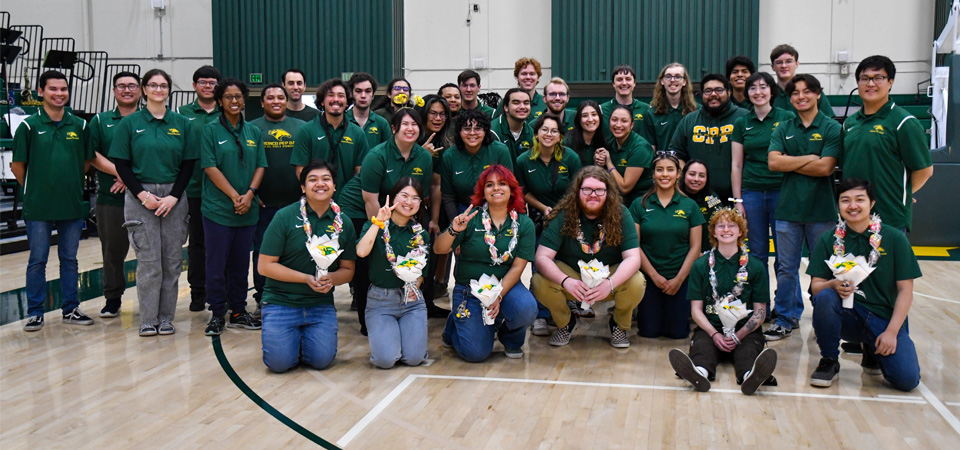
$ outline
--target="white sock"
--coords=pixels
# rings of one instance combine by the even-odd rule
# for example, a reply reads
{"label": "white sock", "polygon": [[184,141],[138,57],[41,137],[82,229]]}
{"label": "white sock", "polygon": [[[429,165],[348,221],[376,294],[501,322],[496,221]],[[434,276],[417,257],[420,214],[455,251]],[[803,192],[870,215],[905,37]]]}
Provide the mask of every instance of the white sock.
{"label": "white sock", "polygon": [[695,366],[696,370],[705,378],[708,378],[708,370],[701,366]]}
{"label": "white sock", "polygon": [[743,379],[745,380],[749,377],[752,371],[748,371],[744,374]]}

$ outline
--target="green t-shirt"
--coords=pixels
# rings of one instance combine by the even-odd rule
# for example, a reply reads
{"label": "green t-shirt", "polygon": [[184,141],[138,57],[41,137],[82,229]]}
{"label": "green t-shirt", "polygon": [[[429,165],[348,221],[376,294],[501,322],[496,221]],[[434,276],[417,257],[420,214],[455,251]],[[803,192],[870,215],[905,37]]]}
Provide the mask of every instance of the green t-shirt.
{"label": "green t-shirt", "polygon": [[510,157],[510,152],[504,144],[495,141],[488,145],[482,146],[476,154],[472,155],[467,151],[455,146],[445,150],[441,163],[441,192],[446,195],[453,194],[458,204],[465,205],[469,203],[480,175],[489,165],[500,164],[512,172],[515,159]]}
{"label": "green t-shirt", "polygon": [[[338,202],[340,192],[349,180],[355,176],[355,168],[360,166],[369,148],[364,131],[358,126],[346,120],[342,121],[339,127],[334,128],[327,123],[326,114],[322,114],[300,127],[295,137],[295,145],[291,155],[290,164],[296,166],[304,166],[313,159],[321,159],[331,163],[335,166],[335,186],[338,192],[334,196],[334,200]],[[328,137],[327,127],[330,131]]]}
{"label": "green t-shirt", "polygon": [[[687,300],[699,300],[704,302],[703,309],[708,319],[717,331],[722,331],[723,325],[716,312],[709,272],[709,254],[700,257],[693,263],[688,279]],[[747,268],[747,281],[743,286],[743,290],[738,299],[742,301],[748,309],[754,309],[754,305],[758,303],[766,305],[768,310],[770,301],[768,272],[765,265],[757,259],[748,257]],[[730,293],[737,283],[736,277],[740,267],[740,255],[739,251],[728,259],[723,257],[719,250],[714,250],[715,259],[714,270],[717,280],[717,295],[722,297]],[[741,328],[749,320],[750,314],[736,323],[736,329]]]}
{"label": "green t-shirt", "polygon": [[[834,183],[832,175],[821,177],[812,177],[795,172],[786,172],[784,176],[775,214],[775,219],[796,222],[829,222],[837,219],[837,208],[834,193]],[[821,157],[831,157],[839,159],[842,149],[841,125],[819,112],[810,126],[805,128],[799,116],[781,123],[772,135],[768,152],[779,152],[788,156],[817,155]]]}
{"label": "green t-shirt", "polygon": [[552,157],[549,165],[545,164],[539,156],[531,160],[531,151],[526,151],[517,158],[515,169],[515,174],[520,186],[524,188],[524,192],[531,194],[540,202],[550,207],[555,206],[566,192],[570,181],[581,168],[579,157],[569,148],[563,147],[562,157],[559,161]]}
{"label": "green t-shirt", "polygon": [[767,156],[772,134],[781,122],[785,122],[796,117],[793,113],[779,108],[774,107],[762,121],[758,119],[755,111],[751,110],[748,114],[737,119],[735,123],[731,141],[743,144],[743,154],[742,181],[741,185],[742,189],[757,191],[770,191],[779,190],[782,183],[783,173],[771,171],[768,166],[768,160]]}
{"label": "green t-shirt", "polygon": [[[605,265],[611,266],[619,264],[623,261],[622,253],[627,250],[637,248],[639,244],[635,224],[631,215],[625,206],[621,205],[622,221],[622,239],[619,245],[614,246],[605,240],[601,244],[600,250],[593,254],[586,253],[576,237],[562,235],[563,222],[566,212],[561,211],[551,220],[547,223],[541,235],[540,245],[558,252],[555,259],[579,271],[578,261],[588,262],[595,258]],[[598,236],[597,229],[601,222],[602,217],[590,220],[581,212],[579,220],[584,242],[588,245],[594,244]]]}
{"label": "green t-shirt", "polygon": [[[880,256],[873,272],[857,287],[865,295],[855,294],[854,301],[880,317],[889,320],[892,315],[898,291],[895,282],[919,278],[922,274],[917,260],[905,235],[893,226],[882,224],[881,231]],[[834,233],[827,232],[822,235],[810,254],[810,262],[807,267],[806,273],[811,276],[829,280],[835,277],[825,262],[833,255]],[[844,241],[845,252],[867,258],[872,248],[869,243],[870,232],[868,228],[862,235],[848,227]]]}
{"label": "green t-shirt", "polygon": [[[317,267],[306,246],[307,239],[300,216],[300,206],[298,201],[279,210],[265,232],[260,250],[261,255],[277,256],[281,265],[304,274],[315,275]],[[291,307],[311,307],[323,304],[333,304],[334,290],[324,294],[313,291],[307,284],[283,282],[267,277],[262,298],[263,304],[274,304]],[[341,214],[343,222],[342,231],[336,239],[342,252],[337,260],[328,269],[330,273],[339,269],[339,262],[345,260],[352,261],[356,259],[356,235],[352,222]],[[314,235],[334,234],[334,214],[331,207],[320,217],[307,205],[308,216]]]}
{"label": "green t-shirt", "polygon": [[647,119],[643,121],[643,126],[640,133],[655,149],[662,150],[668,149],[670,143],[674,133],[683,116],[681,107],[674,108],[668,105],[666,113],[661,115],[655,113],[655,111],[651,106]]}
{"label": "green t-shirt", "polygon": [[[361,127],[365,134],[367,141],[368,147],[372,149],[378,145],[389,140],[393,135],[390,125],[385,118],[370,110],[369,116],[365,124]],[[354,115],[353,106],[345,114],[348,120],[359,127],[359,123]]]}
{"label": "green t-shirt", "polygon": [[[114,135],[114,129],[123,118],[117,108],[110,111],[102,112],[93,117],[89,124],[89,136],[91,148],[96,152],[106,157],[110,149]],[[101,171],[97,168],[97,180],[98,184],[97,199],[97,204],[116,206],[124,206],[124,192],[113,193],[109,190],[114,184],[117,177]]]}
{"label": "green t-shirt", "polygon": [[[185,105],[180,106],[177,111],[181,115],[187,118],[190,122],[191,131],[190,134],[198,140],[202,135],[203,129],[206,125],[218,119],[221,113],[221,109],[217,104],[212,111],[208,112],[201,107],[196,99],[195,101]],[[186,189],[187,198],[201,198],[202,190],[202,181],[203,173],[198,159],[195,165],[191,180]],[[198,141],[197,143],[196,154],[199,155],[200,151]]]}
{"label": "green t-shirt", "polygon": [[[460,247],[460,252],[457,258],[454,276],[457,284],[469,285],[472,279],[478,280],[484,274],[493,275],[502,281],[512,265],[515,258],[523,259],[529,262],[534,260],[536,247],[535,225],[527,215],[519,214],[517,219],[518,227],[517,244],[510,258],[499,265],[493,264],[489,246],[485,240],[485,231],[482,221],[482,211],[468,223],[466,229],[455,238],[451,248],[455,249]],[[491,226],[498,257],[509,248],[509,244],[513,237],[512,225],[513,221],[508,217],[501,227]]]}
{"label": "green t-shirt", "polygon": [[269,121],[266,117],[261,117],[249,123],[260,129],[267,163],[263,178],[258,190],[258,197],[267,207],[282,207],[299,200],[302,193],[301,187],[294,166],[290,165],[290,159],[298,130],[305,122],[288,116],[278,122]]}
{"label": "green t-shirt", "polygon": [[662,205],[657,195],[651,195],[644,206],[642,197],[633,202],[629,208],[633,218],[640,227],[640,247],[656,271],[665,278],[671,279],[677,276],[690,249],[690,229],[703,225],[705,221],[698,204],[677,191],[667,205]]}
{"label": "green t-shirt", "polygon": [[[778,89],[778,93],[772,102],[774,106],[783,109],[792,113],[797,114],[796,110],[793,106],[790,100],[790,96],[786,93],[784,89]],[[825,94],[823,94],[818,102],[818,110],[829,118],[834,118],[835,116],[831,103]]]}
{"label": "green t-shirt", "polygon": [[[531,100],[530,109],[530,113],[528,117],[525,121],[528,124],[532,126],[539,118],[543,114],[547,111],[547,106],[542,94],[538,92],[535,92]],[[494,110],[490,111],[492,120],[504,115],[504,104],[505,98],[502,99]]]}
{"label": "green t-shirt", "polygon": [[[431,154],[421,146],[414,144],[409,157],[404,160],[393,138],[369,151],[363,161],[359,175],[351,179],[344,187],[340,199],[340,205],[344,214],[353,219],[362,219],[366,217],[365,203],[362,195],[363,191],[378,194],[378,201],[383,206],[386,202],[386,197],[396,184],[402,177],[409,176],[420,182],[426,198],[429,194],[429,187],[432,180],[433,171]],[[427,203],[425,197],[421,207],[425,207]]]}
{"label": "green t-shirt", "polygon": [[879,214],[885,224],[898,228],[910,229],[912,218],[912,172],[932,166],[927,136],[920,121],[903,108],[896,106],[894,102],[890,101],[869,117],[862,110],[843,121],[843,147],[840,165],[844,179],[856,177],[869,180],[873,184],[876,195],[876,202],[873,211]]}
{"label": "green t-shirt", "polygon": [[84,120],[65,110],[62,121],[53,122],[41,105],[38,112],[30,116],[19,125],[13,140],[13,162],[21,162],[26,164],[22,194],[23,220],[45,221],[82,219],[88,215],[83,203],[85,162],[95,156],[89,141],[89,128]]}
{"label": "green t-shirt", "polygon": [[635,132],[631,132],[621,147],[615,139],[611,139],[605,147],[609,152],[618,173],[623,177],[628,167],[637,167],[643,170],[640,177],[631,191],[623,195],[624,205],[630,205],[636,199],[643,196],[653,185],[651,164],[655,153],[648,142]]}
{"label": "green t-shirt", "polygon": [[[395,289],[403,287],[404,283],[394,272],[391,264],[387,259],[383,231],[378,229],[377,235],[368,258],[369,262],[369,274],[371,285],[387,289]],[[413,228],[415,221],[411,220],[404,226],[399,226],[388,220],[390,233],[391,247],[397,258],[403,257],[418,247],[414,241],[415,235]],[[425,255],[429,253],[430,238],[429,233],[426,229],[422,229],[420,235],[423,239]],[[358,238],[358,242],[364,236],[373,225],[371,221],[366,221]]]}
{"label": "green t-shirt", "polygon": [[[633,124],[633,132],[637,133],[642,135],[644,126],[645,119],[649,114],[650,105],[635,98],[634,97],[632,105],[628,105],[632,112]],[[612,135],[609,126],[610,115],[618,103],[616,97],[600,105],[603,118],[601,125],[606,140],[612,139]]]}
{"label": "green t-shirt", "polygon": [[[215,168],[219,170],[234,189],[243,196],[248,190],[256,169],[268,166],[260,129],[249,122],[241,121],[236,128],[226,128],[219,120],[204,127],[201,143],[201,155],[200,162],[202,169]],[[204,172],[202,187],[202,195],[201,212],[204,217],[220,225],[231,227],[255,226],[259,218],[259,204],[256,198],[251,202],[251,206],[247,213],[242,215],[236,213],[233,200],[217,187]]]}
{"label": "green t-shirt", "polygon": [[316,108],[312,107],[308,105],[304,105],[304,109],[297,111],[292,110],[288,108],[286,111],[286,116],[294,118],[300,120],[304,122],[310,122],[318,116],[321,112]]}
{"label": "green t-shirt", "polygon": [[193,134],[195,130],[187,118],[168,109],[162,119],[157,119],[145,108],[122,119],[114,129],[114,135],[109,154],[111,158],[129,160],[131,164],[133,172],[141,183],[154,183],[163,184],[174,183],[180,170],[180,165],[183,160],[199,160],[199,135]]}
{"label": "green t-shirt", "polygon": [[509,127],[507,116],[502,115],[492,121],[491,126],[495,139],[506,145],[510,152],[512,158],[515,158],[532,147],[534,135],[531,125],[528,123],[524,123],[521,133],[515,138]]}
{"label": "green t-shirt", "polygon": [[730,104],[726,110],[716,117],[709,114],[702,108],[683,117],[677,127],[668,149],[677,151],[677,156],[682,160],[687,161],[696,159],[703,160],[709,172],[710,186],[724,200],[732,196],[731,176],[732,164],[731,136],[734,130],[734,123],[740,117],[746,115],[748,111]]}

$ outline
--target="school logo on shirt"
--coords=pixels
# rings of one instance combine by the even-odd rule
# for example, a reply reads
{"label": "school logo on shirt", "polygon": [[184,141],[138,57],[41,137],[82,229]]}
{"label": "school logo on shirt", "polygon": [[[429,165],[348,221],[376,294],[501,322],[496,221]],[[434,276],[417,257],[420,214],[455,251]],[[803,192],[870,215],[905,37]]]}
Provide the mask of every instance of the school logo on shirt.
{"label": "school logo on shirt", "polygon": [[368,131],[368,134],[379,134],[379,130],[377,127],[373,126],[372,125]]}
{"label": "school logo on shirt", "polygon": [[79,138],[76,132],[74,132],[70,131],[72,132],[67,132],[66,136],[66,140],[79,140]]}
{"label": "school logo on shirt", "polygon": [[619,163],[616,165],[619,167],[626,167],[627,165],[627,160],[625,159],[621,159]]}
{"label": "school logo on shirt", "polygon": [[326,232],[330,233],[334,233],[335,231],[335,229],[333,225],[331,224],[332,225],[328,225],[326,229]]}
{"label": "school logo on shirt", "polygon": [[278,141],[292,140],[294,138],[290,133],[283,129],[279,129],[268,130],[268,134]]}
{"label": "school logo on shirt", "polygon": [[175,136],[180,136],[181,134],[179,130],[175,128],[169,128],[168,131],[168,135]]}
{"label": "school logo on shirt", "polygon": [[883,256],[887,255],[886,251],[882,247],[878,247],[878,249],[877,249],[880,255]]}
{"label": "school logo on shirt", "polygon": [[538,111],[534,113],[534,118],[539,118],[543,113],[543,111]]}
{"label": "school logo on shirt", "polygon": [[417,176],[422,176],[423,174],[422,168],[416,167],[412,169],[412,175]]}
{"label": "school logo on shirt", "polygon": [[[483,170],[485,170],[489,167],[491,166],[489,165],[485,165],[484,167],[483,165]],[[459,172],[456,174],[462,173],[462,172],[463,171]]]}
{"label": "school logo on shirt", "polygon": [[528,141],[524,141],[520,143],[520,148],[524,149],[528,149],[530,148],[530,144]]}
{"label": "school logo on shirt", "polygon": [[341,143],[352,144],[353,144],[353,142],[352,138],[348,136],[344,136],[341,141]]}
{"label": "school logo on shirt", "polygon": [[675,210],[673,217],[683,218],[685,219],[688,217],[687,216],[684,210],[680,209],[676,209],[678,210]]}
{"label": "school logo on shirt", "polygon": [[643,116],[642,113],[638,113],[634,114],[634,120],[643,120]]}
{"label": "school logo on shirt", "polygon": [[509,237],[513,237],[513,232],[512,228],[505,230],[504,236]]}
{"label": "school logo on shirt", "polygon": [[885,134],[882,125],[880,125],[878,124],[873,127],[870,132],[873,133],[881,134],[881,135]]}
{"label": "school logo on shirt", "polygon": [[558,174],[568,173],[568,170],[566,166],[560,166],[558,170]]}
{"label": "school logo on shirt", "polygon": [[777,126],[778,128],[779,122],[775,122],[772,127],[772,129],[775,129]]}
{"label": "school logo on shirt", "polygon": [[810,141],[822,141],[822,137],[821,134],[817,133],[815,133],[811,135]]}
{"label": "school logo on shirt", "polygon": [[256,142],[248,139],[247,141],[246,139],[246,143],[248,147],[254,147],[256,146]]}

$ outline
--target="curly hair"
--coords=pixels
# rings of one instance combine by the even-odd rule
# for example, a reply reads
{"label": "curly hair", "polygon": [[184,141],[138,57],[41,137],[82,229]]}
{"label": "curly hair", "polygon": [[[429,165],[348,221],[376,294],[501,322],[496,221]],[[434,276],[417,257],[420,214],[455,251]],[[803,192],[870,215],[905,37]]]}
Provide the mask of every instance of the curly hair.
{"label": "curly hair", "polygon": [[471,204],[478,207],[483,205],[486,201],[484,194],[484,187],[487,181],[492,177],[496,176],[501,180],[506,182],[510,190],[510,197],[508,205],[508,210],[515,210],[519,213],[526,213],[526,206],[523,191],[514,175],[510,170],[500,164],[495,164],[490,166],[480,174],[477,183],[474,188],[474,193],[471,199]]}
{"label": "curly hair", "polygon": [[709,222],[709,240],[712,247],[718,247],[718,241],[715,235],[715,230],[716,224],[722,221],[734,223],[739,227],[740,235],[737,240],[738,247],[743,245],[747,236],[747,221],[735,210],[728,208],[722,208],[713,214]]}
{"label": "curly hair", "polygon": [[606,198],[600,215],[601,219],[601,225],[605,233],[605,241],[612,246],[617,246],[623,241],[623,211],[621,203],[621,195],[615,182],[606,170],[598,166],[584,166],[576,175],[570,183],[567,191],[551,212],[546,219],[547,223],[555,218],[560,212],[564,213],[561,235],[575,240],[580,232],[579,219],[581,211],[579,192],[583,182],[587,178],[593,178],[603,182],[606,187]]}

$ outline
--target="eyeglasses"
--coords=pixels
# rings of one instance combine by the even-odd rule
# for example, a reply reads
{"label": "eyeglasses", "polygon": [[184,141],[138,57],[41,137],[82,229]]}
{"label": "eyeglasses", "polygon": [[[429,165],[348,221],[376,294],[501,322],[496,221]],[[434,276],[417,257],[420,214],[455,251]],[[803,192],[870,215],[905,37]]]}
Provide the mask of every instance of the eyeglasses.
{"label": "eyeglasses", "polygon": [[583,187],[579,189],[582,196],[589,196],[594,195],[598,197],[605,197],[606,193],[607,193],[607,189],[603,188],[595,189]]}
{"label": "eyeglasses", "polygon": [[765,90],[769,89],[769,86],[765,84],[753,84],[748,90],[748,92],[750,93],[759,92],[757,91]]}
{"label": "eyeglasses", "polygon": [[418,196],[411,196],[405,193],[402,192],[397,195],[397,199],[404,202],[408,201],[418,203],[416,202],[421,202],[422,198]]}
{"label": "eyeglasses", "polygon": [[658,157],[663,157],[670,156],[675,157],[676,155],[676,151],[670,150],[666,151],[656,151],[655,154]]}
{"label": "eyeglasses", "polygon": [[438,112],[434,111],[428,111],[428,116],[431,117],[444,119],[448,116],[445,112],[441,111]]}
{"label": "eyeglasses", "polygon": [[169,89],[169,85],[165,84],[159,84],[151,83],[146,85],[147,88],[153,90],[159,90],[163,91]]}
{"label": "eyeglasses", "polygon": [[681,75],[673,75],[667,74],[663,76],[663,79],[670,81],[678,81],[683,80],[684,77]]}
{"label": "eyeglasses", "polygon": [[796,60],[794,59],[786,59],[784,60],[777,60],[773,61],[773,65],[776,66],[790,65],[796,62]]}
{"label": "eyeglasses", "polygon": [[565,92],[551,92],[547,94],[548,99],[549,98],[564,98],[568,96],[569,95]]}
{"label": "eyeglasses", "polygon": [[392,90],[395,91],[410,92],[410,87],[406,86],[401,86],[397,85],[392,87]]}
{"label": "eyeglasses", "polygon": [[723,95],[725,92],[725,88],[709,88],[703,90],[702,93],[703,96],[709,96],[714,94],[719,95]]}
{"label": "eyeglasses", "polygon": [[859,84],[867,85],[872,81],[876,85],[878,85],[891,78],[890,77],[881,75],[873,76],[875,77],[870,77],[862,75],[858,79]]}
{"label": "eyeglasses", "polygon": [[196,82],[196,84],[201,87],[216,87],[218,83],[215,81],[211,81],[201,80]]}
{"label": "eyeglasses", "polygon": [[224,102],[239,102],[243,100],[243,96],[241,95],[224,95],[222,98]]}
{"label": "eyeglasses", "polygon": [[130,83],[132,84],[121,84],[115,85],[115,89],[119,91],[136,91],[139,87],[139,85],[134,83]]}
{"label": "eyeglasses", "polygon": [[715,225],[715,229],[737,229],[740,227],[735,223],[730,223],[720,222]]}
{"label": "eyeglasses", "polygon": [[541,133],[554,136],[559,136],[561,130],[557,129],[552,129],[545,127],[541,127],[537,132]]}
{"label": "eyeglasses", "polygon": [[466,127],[461,128],[461,132],[467,134],[474,134],[474,133],[478,134],[483,133],[485,132],[484,128],[476,126],[472,127],[464,126]]}

